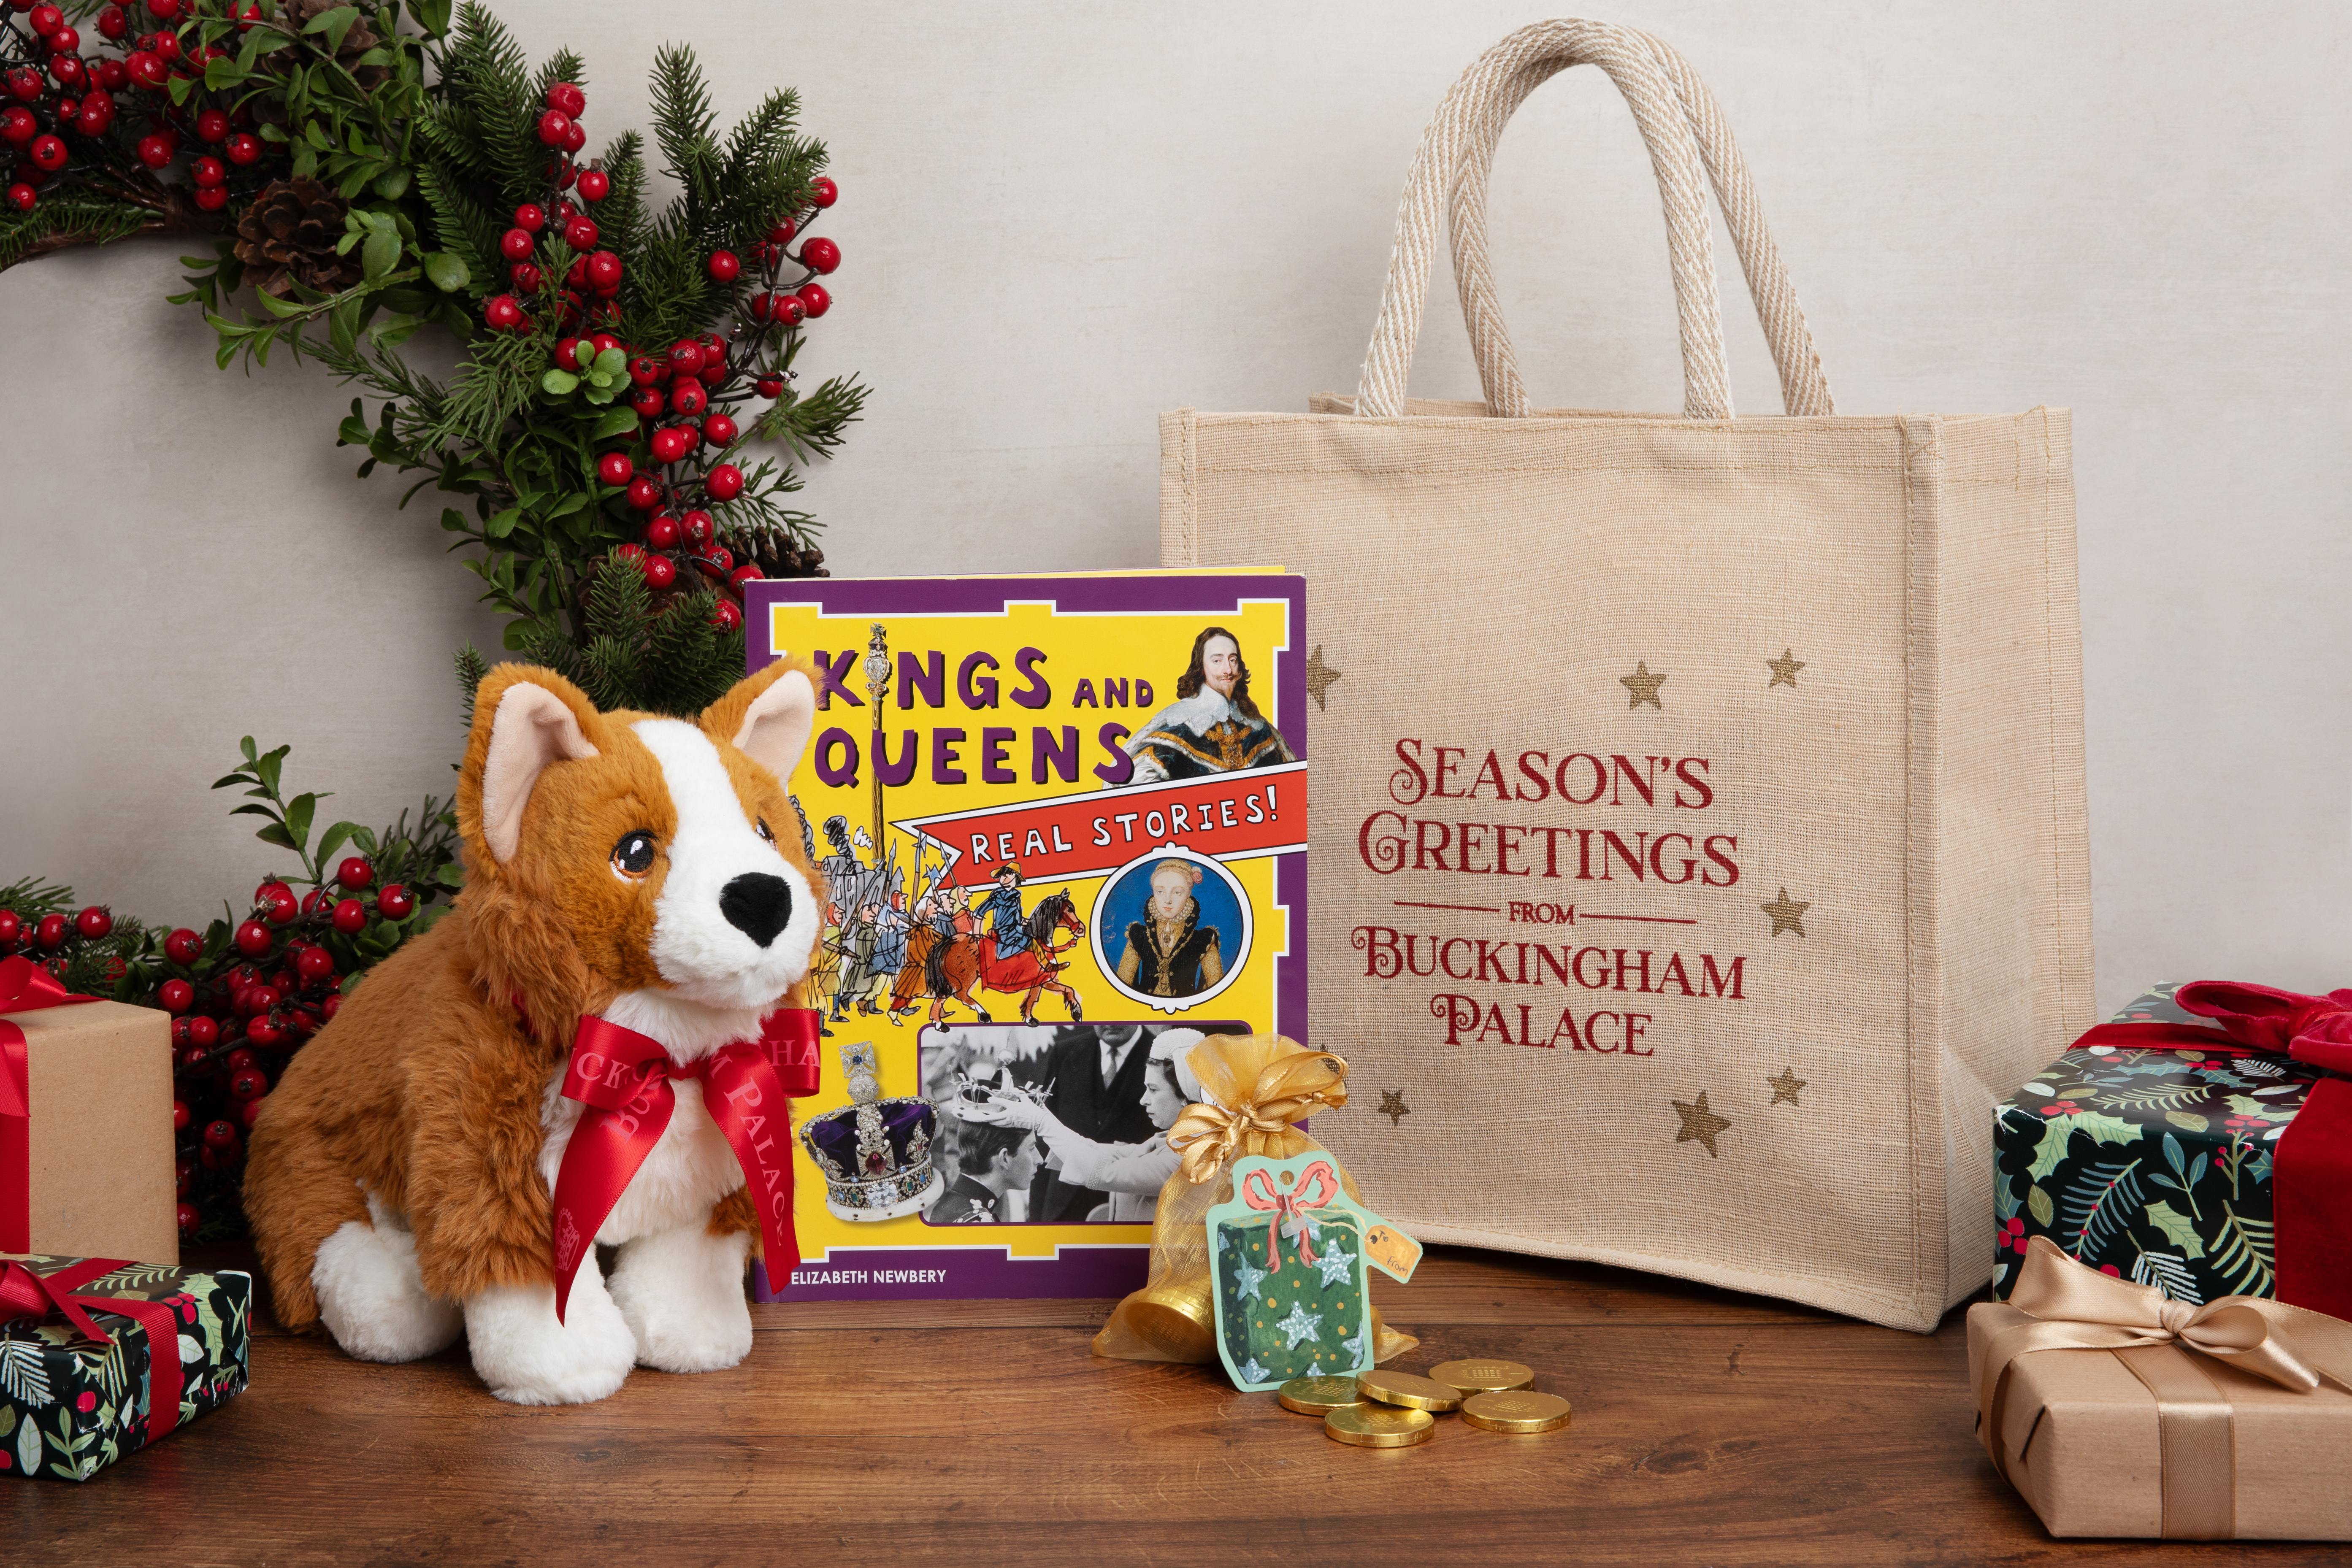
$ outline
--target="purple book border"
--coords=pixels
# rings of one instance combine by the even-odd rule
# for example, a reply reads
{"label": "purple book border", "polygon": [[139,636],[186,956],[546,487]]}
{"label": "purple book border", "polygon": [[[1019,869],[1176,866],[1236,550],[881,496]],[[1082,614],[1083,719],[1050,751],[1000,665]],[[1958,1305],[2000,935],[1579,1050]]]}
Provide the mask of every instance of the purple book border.
{"label": "purple book border", "polygon": [[[803,1274],[848,1272],[866,1276],[866,1281],[793,1284],[785,1296],[772,1292],[764,1264],[753,1264],[752,1300],[760,1301],[875,1301],[927,1299],[966,1300],[1121,1297],[1146,1283],[1148,1245],[1092,1245],[1063,1243],[1053,1257],[1013,1257],[1008,1248],[975,1245],[935,1248],[843,1248],[832,1249],[824,1260],[803,1260]],[[938,1273],[938,1280],[908,1279],[871,1282],[880,1273]]]}
{"label": "purple book border", "polygon": [[[1278,727],[1294,755],[1311,765],[1306,733],[1307,636],[1303,579],[1280,574],[1139,575],[1126,576],[757,580],[745,584],[747,668],[757,671],[778,655],[770,640],[769,606],[780,603],[820,603],[830,616],[998,613],[1011,601],[1051,601],[1059,608],[1096,613],[1138,612],[1217,614],[1237,612],[1243,601],[1284,600],[1289,606],[1289,645],[1274,656]],[[1052,1258],[1013,1258],[1007,1248],[842,1248],[802,1265],[803,1272],[941,1273],[940,1281],[899,1280],[885,1283],[799,1284],[782,1297],[771,1291],[764,1265],[754,1266],[754,1301],[1066,1298],[1119,1297],[1145,1282],[1148,1246],[1063,1244]],[[1289,910],[1289,950],[1277,959],[1276,1029],[1292,1039],[1307,1043],[1306,977],[1307,872],[1304,854],[1289,854],[1276,861],[1276,896]]]}

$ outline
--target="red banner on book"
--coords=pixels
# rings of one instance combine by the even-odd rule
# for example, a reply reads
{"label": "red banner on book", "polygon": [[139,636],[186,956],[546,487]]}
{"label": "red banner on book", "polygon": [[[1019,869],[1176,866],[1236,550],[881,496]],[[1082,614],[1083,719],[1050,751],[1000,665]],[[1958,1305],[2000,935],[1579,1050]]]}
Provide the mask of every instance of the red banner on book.
{"label": "red banner on book", "polygon": [[931,840],[950,852],[950,886],[986,886],[1000,865],[1017,864],[1024,881],[1031,883],[1107,873],[1156,850],[1181,847],[1226,862],[1304,848],[1307,831],[1306,765],[1302,763],[1127,788],[1105,789],[901,821],[895,825]]}

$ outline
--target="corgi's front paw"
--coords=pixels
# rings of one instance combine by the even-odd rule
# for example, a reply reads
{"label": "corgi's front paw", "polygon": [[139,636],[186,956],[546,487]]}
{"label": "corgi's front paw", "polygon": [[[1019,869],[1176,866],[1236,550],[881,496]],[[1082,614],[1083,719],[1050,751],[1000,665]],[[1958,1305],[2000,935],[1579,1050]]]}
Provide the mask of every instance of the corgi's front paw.
{"label": "corgi's front paw", "polygon": [[473,1364],[478,1375],[497,1398],[522,1405],[553,1405],[593,1402],[614,1394],[627,1377],[637,1353],[634,1334],[605,1291],[592,1260],[574,1280],[563,1322],[556,1321],[552,1285],[490,1287],[465,1303],[466,1326]]}
{"label": "corgi's front paw", "polygon": [[695,1225],[635,1239],[622,1246],[610,1283],[611,1296],[635,1335],[636,1361],[648,1367],[673,1373],[701,1373],[735,1366],[751,1352],[753,1333],[743,1283],[750,1238],[742,1233],[713,1238]]}

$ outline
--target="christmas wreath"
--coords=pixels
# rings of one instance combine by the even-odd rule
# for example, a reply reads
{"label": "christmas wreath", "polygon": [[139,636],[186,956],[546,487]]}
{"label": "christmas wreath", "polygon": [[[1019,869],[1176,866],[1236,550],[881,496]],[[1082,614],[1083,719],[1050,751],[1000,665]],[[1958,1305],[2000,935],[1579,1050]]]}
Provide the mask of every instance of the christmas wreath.
{"label": "christmas wreath", "polygon": [[[835,375],[803,392],[796,366],[843,256],[835,240],[804,231],[839,199],[822,143],[799,132],[797,95],[777,89],[722,136],[691,49],[665,47],[654,61],[652,152],[677,193],[663,205],[649,201],[646,139],[631,130],[589,156],[584,62],[564,50],[536,68],[486,8],[436,0],[370,6],[323,0],[148,0],[105,5],[0,3],[0,141],[16,159],[0,196],[0,267],[146,233],[210,237],[173,300],[203,309],[217,338],[217,364],[266,364],[273,350],[316,360],[358,391],[336,440],[364,450],[360,476],[388,466],[455,498],[439,520],[506,623],[505,648],[564,673],[603,706],[693,714],[724,691],[743,670],[742,585],[763,575],[822,574],[815,520],[791,504],[809,461],[837,447],[868,395],[855,377]],[[233,1226],[241,1137],[278,1071],[360,973],[442,912],[460,880],[449,809],[437,800],[381,831],[341,821],[311,837],[318,794],[281,794],[285,747],[265,753],[246,738],[241,766],[215,787],[243,786],[263,838],[301,862],[202,932],[118,915],[35,877],[0,889],[0,953],[25,950],[75,988],[163,1009],[175,1016],[184,1227]],[[402,346],[431,329],[459,340],[459,368],[444,382],[417,370]],[[469,646],[455,656],[467,706],[488,660]]]}

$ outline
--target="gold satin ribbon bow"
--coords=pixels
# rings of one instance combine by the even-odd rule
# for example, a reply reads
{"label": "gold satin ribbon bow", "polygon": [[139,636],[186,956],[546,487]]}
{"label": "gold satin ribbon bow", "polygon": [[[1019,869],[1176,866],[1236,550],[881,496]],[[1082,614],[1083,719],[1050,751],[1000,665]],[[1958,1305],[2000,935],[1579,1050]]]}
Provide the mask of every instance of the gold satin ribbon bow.
{"label": "gold satin ribbon bow", "polygon": [[2024,1354],[2059,1349],[2111,1351],[2155,1396],[2158,1412],[2164,1538],[2231,1539],[2234,1534],[2234,1428],[2229,1396],[2182,1351],[2193,1351],[2296,1392],[2314,1392],[2324,1376],[2352,1392],[2352,1322],[2262,1297],[2231,1296],[2198,1307],[2170,1300],[2156,1288],[2106,1275],[2071,1258],[2044,1236],[2032,1240],[2008,1303],[2035,1320],[1995,1333],[1987,1348],[1976,1393],[1983,1441],[1998,1470],[2030,1499],[2031,1491],[2011,1470],[2001,1437],[2013,1362]]}
{"label": "gold satin ribbon bow", "polygon": [[[1300,1150],[1290,1145],[1299,1138],[1289,1124],[1321,1108],[1339,1108],[1347,1104],[1346,1061],[1330,1053],[1307,1051],[1285,1041],[1291,1053],[1276,1056],[1257,1071],[1253,1082],[1236,1095],[1231,1107],[1216,1103],[1189,1104],[1168,1131],[1167,1145],[1180,1153],[1183,1173],[1193,1185],[1207,1182],[1235,1153],[1285,1157]],[[1196,1072],[1202,1064],[1197,1054],[1192,1059]]]}

